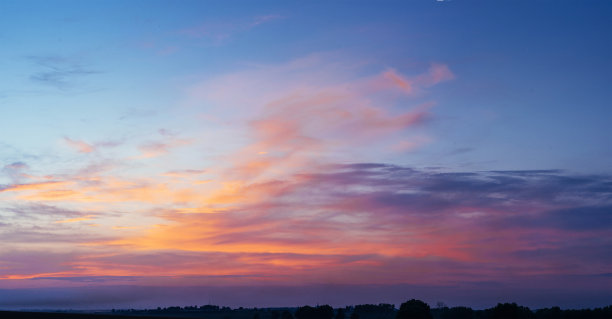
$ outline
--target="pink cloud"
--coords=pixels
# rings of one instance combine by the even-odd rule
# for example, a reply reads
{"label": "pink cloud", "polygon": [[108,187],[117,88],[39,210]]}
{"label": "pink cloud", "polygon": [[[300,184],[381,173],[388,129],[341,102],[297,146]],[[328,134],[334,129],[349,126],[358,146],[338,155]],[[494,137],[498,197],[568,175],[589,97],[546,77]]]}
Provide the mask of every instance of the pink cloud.
{"label": "pink cloud", "polygon": [[191,177],[201,175],[205,173],[206,171],[204,170],[190,169],[187,169],[183,170],[175,170],[166,172],[162,174],[163,176],[170,177],[182,178],[185,177]]}
{"label": "pink cloud", "polygon": [[416,76],[408,77],[399,73],[397,70],[389,69],[381,74],[380,77],[374,79],[372,82],[373,87],[380,89],[384,87],[395,87],[408,95],[415,94],[417,90],[421,90],[425,88],[431,87],[437,84],[454,79],[455,75],[450,70],[447,65],[436,63],[432,63],[427,72]]}
{"label": "pink cloud", "polygon": [[71,147],[77,150],[78,152],[83,153],[90,153],[94,151],[95,150],[94,146],[83,141],[77,140],[73,140],[67,137],[64,137],[64,141]]}
{"label": "pink cloud", "polygon": [[103,141],[99,141],[95,143],[88,143],[84,141],[80,140],[75,140],[64,136],[64,141],[66,144],[80,153],[91,153],[98,150],[102,148],[111,148],[119,146],[123,141],[109,140]]}
{"label": "pink cloud", "polygon": [[[182,146],[187,145],[191,143],[191,141],[187,139],[175,138],[166,136],[167,138],[162,141],[149,142],[139,146],[139,150],[141,151],[141,158],[152,158],[162,156],[169,153],[171,149]],[[166,135],[166,133],[162,133],[162,135]]]}
{"label": "pink cloud", "polygon": [[384,72],[382,75],[383,78],[390,81],[392,84],[398,87],[407,93],[412,93],[413,89],[413,81],[405,78],[394,70],[390,69],[390,70]]}
{"label": "pink cloud", "polygon": [[431,68],[430,66],[428,77],[426,77],[425,83],[428,87],[445,81],[451,80],[455,78],[455,76],[449,69],[447,65],[436,63],[432,63]]}
{"label": "pink cloud", "polygon": [[431,108],[433,101],[414,103],[416,90],[423,97],[423,89],[451,77],[447,67],[436,64],[424,73],[409,76],[392,69],[371,75],[365,74],[356,75],[364,66],[363,62],[341,60],[329,54],[315,54],[277,65],[255,65],[244,71],[220,76],[190,88],[190,105],[197,106],[203,99],[248,118],[245,134],[249,139],[247,144],[228,158],[231,164],[226,171],[228,177],[240,179],[263,179],[290,173],[316,162],[316,158],[353,151],[358,144],[361,149],[377,146],[381,140],[391,137],[397,140],[407,140],[401,136],[409,133],[412,128],[425,123],[432,117]]}
{"label": "pink cloud", "polygon": [[392,146],[392,149],[399,152],[410,152],[416,150],[426,144],[430,143],[432,139],[428,137],[424,136],[419,136],[409,139],[405,139],[397,143]]}

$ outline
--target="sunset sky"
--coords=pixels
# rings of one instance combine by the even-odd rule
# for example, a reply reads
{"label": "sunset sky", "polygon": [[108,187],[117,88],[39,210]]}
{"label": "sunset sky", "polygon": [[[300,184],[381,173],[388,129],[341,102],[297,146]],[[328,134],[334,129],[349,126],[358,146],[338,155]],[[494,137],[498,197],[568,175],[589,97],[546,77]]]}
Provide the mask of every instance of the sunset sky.
{"label": "sunset sky", "polygon": [[611,1],[109,1],[7,1],[0,1],[0,309],[98,309],[217,304],[225,306],[290,306],[322,304],[399,303],[411,298],[482,308],[513,301],[534,308],[558,305],[565,308],[605,306],[612,300],[612,7]]}

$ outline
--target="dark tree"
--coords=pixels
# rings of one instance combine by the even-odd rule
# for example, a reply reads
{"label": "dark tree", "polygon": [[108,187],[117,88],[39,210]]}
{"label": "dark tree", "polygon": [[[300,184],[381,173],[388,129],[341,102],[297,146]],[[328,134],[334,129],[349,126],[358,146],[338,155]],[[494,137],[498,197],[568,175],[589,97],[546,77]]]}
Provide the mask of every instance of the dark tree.
{"label": "dark tree", "polygon": [[317,306],[316,311],[317,309],[318,318],[325,319],[323,318],[332,319],[334,316],[334,311],[332,307],[328,305],[325,305],[321,306]]}
{"label": "dark tree", "polygon": [[363,304],[354,306],[353,313],[359,314],[360,318],[367,319],[391,319],[395,318],[396,314],[395,315],[396,310],[393,304],[380,303],[379,305],[373,304]]}
{"label": "dark tree", "polygon": [[498,303],[498,305],[491,309],[491,319],[517,319],[530,318],[532,317],[532,313],[528,307],[519,306],[515,303],[503,303],[505,304]]}
{"label": "dark tree", "polygon": [[428,304],[420,300],[413,299],[401,304],[400,308],[396,316],[397,319],[431,319],[433,318],[430,312],[430,308]]}
{"label": "dark tree", "polygon": [[339,309],[338,309],[336,314],[335,319],[345,319],[345,314],[343,309],[341,308]]}
{"label": "dark tree", "polygon": [[309,306],[304,306],[298,308],[295,313],[295,317],[298,319],[314,319],[315,317],[315,310],[313,307]]}
{"label": "dark tree", "polygon": [[294,318],[292,314],[292,313],[287,310],[284,310],[281,315],[281,319],[292,319]]}
{"label": "dark tree", "polygon": [[452,308],[441,308],[441,313],[440,318],[443,319],[469,319],[473,318],[473,314],[474,312],[471,308],[467,307],[454,307]]}
{"label": "dark tree", "polygon": [[536,318],[543,319],[561,319],[562,317],[563,311],[558,307],[551,307],[553,308],[538,309],[535,314],[536,314]]}
{"label": "dark tree", "polygon": [[299,307],[296,311],[294,316],[298,319],[332,319],[334,314],[333,308],[327,304],[322,306],[317,306],[316,308],[309,306]]}

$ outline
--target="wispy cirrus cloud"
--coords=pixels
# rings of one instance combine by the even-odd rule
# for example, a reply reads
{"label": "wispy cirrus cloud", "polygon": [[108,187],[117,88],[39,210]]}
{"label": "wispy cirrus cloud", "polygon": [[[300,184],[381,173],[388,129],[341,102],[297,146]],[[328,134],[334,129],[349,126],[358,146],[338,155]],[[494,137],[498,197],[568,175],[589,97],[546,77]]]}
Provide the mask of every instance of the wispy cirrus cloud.
{"label": "wispy cirrus cloud", "polygon": [[87,143],[83,141],[75,140],[65,137],[64,140],[68,145],[76,149],[78,152],[83,153],[90,153],[94,151],[94,147],[90,144]]}
{"label": "wispy cirrus cloud", "polygon": [[207,21],[200,24],[184,28],[176,31],[176,34],[195,39],[207,39],[218,45],[235,35],[241,33],[246,32],[261,25],[285,18],[283,16],[276,14],[267,14],[244,19],[238,19],[227,21]]}
{"label": "wispy cirrus cloud", "polygon": [[378,81],[383,85],[393,85],[405,92],[409,94],[414,94],[417,90],[433,86],[439,83],[454,79],[455,75],[450,70],[446,64],[432,63],[428,71],[427,72],[412,78],[408,78],[393,69],[389,69],[382,74]]}
{"label": "wispy cirrus cloud", "polygon": [[63,140],[67,145],[75,150],[80,153],[91,153],[103,148],[109,148],[116,147],[122,144],[123,141],[116,140],[100,141],[93,143],[89,143],[83,140],[72,139],[68,137],[64,137]]}
{"label": "wispy cirrus cloud", "polygon": [[74,218],[59,220],[55,221],[55,223],[74,223],[84,221],[88,221],[92,220],[97,216],[93,215],[85,215],[85,216]]}
{"label": "wispy cirrus cloud", "polygon": [[[402,136],[412,129],[424,125],[432,116],[431,110],[436,101],[427,100],[422,101],[424,90],[436,84],[453,78],[452,72],[444,65],[434,64],[414,75],[404,75],[395,70],[383,70],[374,73],[362,74],[363,63],[340,60],[332,54],[314,54],[277,65],[254,65],[246,70],[217,77],[194,86],[189,90],[190,104],[196,105],[205,101],[232,110],[244,110],[249,119],[245,123],[250,143],[238,151],[230,160],[232,164],[227,170],[229,177],[239,180],[257,178],[301,167],[328,155],[345,153],[355,149],[356,145],[368,145],[380,151],[382,137],[394,137],[402,141],[381,148],[406,150],[408,145],[421,145],[432,139],[425,136],[417,138]],[[238,91],[243,94],[233,94]]]}
{"label": "wispy cirrus cloud", "polygon": [[171,149],[181,146],[189,145],[192,141],[188,139],[180,138],[177,134],[170,131],[161,128],[158,132],[161,138],[157,139],[159,140],[146,142],[140,145],[139,149],[141,153],[140,158],[152,158],[164,155],[170,152]]}
{"label": "wispy cirrus cloud", "polygon": [[76,60],[78,59],[56,55],[34,55],[25,57],[43,70],[33,73],[30,77],[30,79],[41,84],[61,89],[69,89],[76,85],[85,77],[91,75],[101,73],[99,71],[92,69]]}
{"label": "wispy cirrus cloud", "polygon": [[25,162],[19,161],[5,165],[0,171],[11,180],[15,183],[28,177],[26,173],[29,167]]}
{"label": "wispy cirrus cloud", "polygon": [[153,51],[159,56],[168,56],[183,51],[189,47],[204,45],[219,47],[228,43],[238,36],[251,32],[255,29],[285,18],[284,16],[277,14],[266,14],[248,17],[218,20],[216,19],[208,19],[199,23],[195,23],[176,29],[137,41],[136,46],[140,48]]}
{"label": "wispy cirrus cloud", "polygon": [[180,178],[185,177],[196,176],[204,174],[207,170],[187,169],[185,170],[176,170],[168,171],[162,174],[163,176]]}

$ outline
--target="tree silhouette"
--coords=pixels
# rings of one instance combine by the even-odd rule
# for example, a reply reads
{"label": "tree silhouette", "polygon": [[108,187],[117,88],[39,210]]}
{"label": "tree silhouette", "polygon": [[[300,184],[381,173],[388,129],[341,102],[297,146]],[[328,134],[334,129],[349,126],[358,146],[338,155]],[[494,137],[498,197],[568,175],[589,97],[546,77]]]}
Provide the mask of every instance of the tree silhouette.
{"label": "tree silhouette", "polygon": [[433,318],[430,312],[430,308],[428,304],[420,300],[413,299],[401,304],[400,308],[396,316],[397,319],[431,319]]}
{"label": "tree silhouette", "polygon": [[491,319],[515,319],[530,318],[532,315],[532,313],[528,307],[519,306],[515,303],[503,303],[505,304],[498,303],[497,306],[491,309]]}
{"label": "tree silhouette", "polygon": [[439,308],[440,314],[440,319],[471,319],[473,316],[474,310],[468,307],[455,307],[451,308],[445,307],[443,308]]}
{"label": "tree silhouette", "polygon": [[322,306],[317,306],[316,308],[309,306],[299,307],[296,311],[294,316],[298,319],[332,319],[334,314],[333,308],[327,304]]}
{"label": "tree silhouette", "polygon": [[284,310],[281,315],[281,319],[292,319],[294,318],[292,314],[292,313],[287,310]]}

